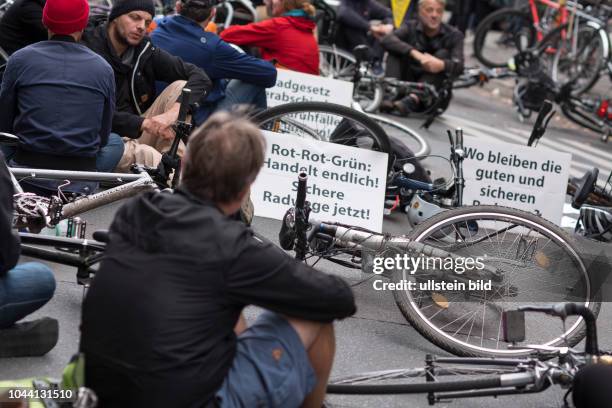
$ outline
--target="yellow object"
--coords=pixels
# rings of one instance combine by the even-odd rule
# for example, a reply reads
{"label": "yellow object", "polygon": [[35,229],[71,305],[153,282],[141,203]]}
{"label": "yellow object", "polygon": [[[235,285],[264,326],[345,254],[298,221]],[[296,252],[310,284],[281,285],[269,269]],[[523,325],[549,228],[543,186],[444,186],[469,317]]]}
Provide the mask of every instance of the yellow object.
{"label": "yellow object", "polygon": [[437,306],[444,309],[448,309],[449,305],[449,303],[447,299],[444,295],[437,293],[432,293],[431,296],[432,299]]}
{"label": "yellow object", "polygon": [[410,5],[411,0],[391,0],[391,5],[393,17],[394,24],[395,28],[399,28]]}
{"label": "yellow object", "polygon": [[205,31],[217,34],[217,27],[216,23],[215,23],[211,21],[211,23],[210,21],[206,27]]}

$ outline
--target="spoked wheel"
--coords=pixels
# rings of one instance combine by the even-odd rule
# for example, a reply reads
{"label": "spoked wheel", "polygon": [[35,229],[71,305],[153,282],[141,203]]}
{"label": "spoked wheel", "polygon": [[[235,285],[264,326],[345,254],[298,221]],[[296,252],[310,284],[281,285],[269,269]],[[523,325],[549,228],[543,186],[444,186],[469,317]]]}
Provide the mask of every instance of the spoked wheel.
{"label": "spoked wheel", "polygon": [[536,43],[537,37],[532,18],[528,13],[519,10],[511,9],[502,9],[492,13],[484,19],[478,26],[476,30],[473,44],[475,57],[483,64],[488,67],[503,67],[507,65],[509,59],[518,53],[532,47]]}
{"label": "spoked wheel", "polygon": [[[592,287],[584,264],[567,235],[557,226],[535,215],[514,209],[495,206],[473,206],[447,211],[437,215],[417,226],[410,234],[411,239],[449,252],[455,260],[419,256],[425,264],[414,270],[396,270],[392,278],[396,283],[413,282],[414,290],[393,291],[398,305],[406,318],[422,335],[441,348],[460,356],[519,356],[529,354],[529,350],[519,348],[522,343],[555,346],[566,344],[575,345],[585,336],[583,318],[568,319],[564,328],[560,327],[558,320],[535,314],[526,316],[526,340],[512,349],[502,338],[502,312],[526,304],[569,302],[584,304],[597,315],[600,308],[600,291]],[[469,286],[478,283],[482,286]]]}
{"label": "spoked wheel", "polygon": [[[334,46],[324,45],[319,45],[319,53],[320,59],[319,68],[321,76],[352,82],[354,78],[355,69],[358,69],[355,57],[350,53]],[[366,112],[374,112],[379,108],[383,98],[383,86],[372,76],[367,74],[362,76],[361,80],[354,86],[354,93],[353,98],[361,107]]]}
{"label": "spoked wheel", "polygon": [[379,124],[365,114],[343,106],[328,103],[316,102],[299,102],[276,106],[261,112],[251,119],[259,125],[261,129],[273,132],[287,134],[288,136],[310,138],[360,148],[377,151],[389,154],[389,164],[391,164],[390,145],[386,134]]}
{"label": "spoked wheel", "polygon": [[552,78],[557,83],[564,84],[575,79],[572,94],[578,95],[591,89],[598,80],[602,69],[608,57],[607,42],[605,31],[601,31],[593,27],[586,25],[579,26],[576,31],[569,31],[568,26],[564,25],[550,32],[537,47],[547,65]]}

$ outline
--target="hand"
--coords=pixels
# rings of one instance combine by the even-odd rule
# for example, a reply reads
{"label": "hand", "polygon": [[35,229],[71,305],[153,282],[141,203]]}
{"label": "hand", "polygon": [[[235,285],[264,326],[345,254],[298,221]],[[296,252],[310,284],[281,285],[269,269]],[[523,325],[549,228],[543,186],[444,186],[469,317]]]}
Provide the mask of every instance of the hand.
{"label": "hand", "polygon": [[174,138],[175,134],[172,126],[178,118],[178,114],[180,107],[180,103],[176,103],[171,109],[164,113],[144,120],[141,127],[141,130],[152,134],[157,137],[170,140]]}
{"label": "hand", "polygon": [[422,66],[425,71],[436,74],[441,72],[445,70],[445,65],[444,61],[440,59],[429,54],[424,54],[420,61]]}
{"label": "hand", "polygon": [[374,25],[370,26],[370,30],[374,37],[379,38],[383,37],[387,35],[393,31],[393,25],[389,24],[376,24],[378,25]]}

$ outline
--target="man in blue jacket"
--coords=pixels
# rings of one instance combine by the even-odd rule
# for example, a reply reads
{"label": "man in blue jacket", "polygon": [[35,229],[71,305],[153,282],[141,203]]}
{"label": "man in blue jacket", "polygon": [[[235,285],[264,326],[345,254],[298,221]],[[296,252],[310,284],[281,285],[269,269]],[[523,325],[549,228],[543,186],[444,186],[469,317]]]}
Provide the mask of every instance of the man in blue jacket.
{"label": "man in blue jacket", "polygon": [[[11,161],[11,165],[39,168],[82,171],[112,171],[119,161],[123,152],[123,141],[117,136],[109,137],[115,103],[115,83],[112,69],[102,58],[78,42],[88,21],[89,7],[85,0],[48,0],[44,8],[42,21],[49,33],[49,40],[30,45],[16,52],[10,57],[4,75],[0,92],[0,131],[16,134],[19,138],[19,145]],[[92,186],[72,184],[78,192],[81,188],[91,190]],[[57,183],[51,183],[47,187],[57,189]]]}
{"label": "man in blue jacket", "polygon": [[251,56],[241,52],[222,40],[214,33],[206,32],[205,28],[215,15],[215,6],[219,0],[186,0],[177,4],[176,10],[178,15],[164,18],[152,34],[152,41],[155,45],[176,56],[203,69],[213,81],[213,88],[200,109],[194,115],[195,123],[200,125],[212,112],[232,109],[233,105],[248,104],[264,110],[267,107],[265,89],[274,86],[276,82],[276,68],[269,62]]}

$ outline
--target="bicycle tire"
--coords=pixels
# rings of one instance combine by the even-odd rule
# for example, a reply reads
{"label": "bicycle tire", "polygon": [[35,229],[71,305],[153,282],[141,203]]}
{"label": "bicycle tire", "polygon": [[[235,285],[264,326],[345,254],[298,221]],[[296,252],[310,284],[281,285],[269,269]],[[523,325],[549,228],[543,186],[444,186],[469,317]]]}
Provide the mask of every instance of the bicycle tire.
{"label": "bicycle tire", "polygon": [[[525,48],[519,49],[515,47],[516,40],[514,46],[509,46],[512,50],[512,56],[523,50],[535,45],[536,41],[536,33],[531,16],[525,12],[511,8],[503,8],[492,13],[482,20],[476,29],[473,44],[473,48],[474,54],[478,61],[489,68],[504,67],[508,64],[508,58],[491,59],[488,55],[489,48],[486,45],[487,36],[492,30],[495,24],[513,19],[523,28],[526,28],[528,35],[528,42]],[[497,51],[500,47],[495,47]]]}
{"label": "bicycle tire", "polygon": [[415,157],[422,157],[427,155],[431,152],[431,148],[426,139],[417,132],[405,125],[399,122],[380,115],[368,114],[369,117],[378,123],[389,137],[393,136],[405,142],[407,138],[410,142],[406,145],[414,152]]}
{"label": "bicycle tire", "polygon": [[[341,117],[348,122],[351,126],[356,125],[362,131],[366,132],[365,137],[370,138],[372,143],[370,150],[373,150],[388,154],[388,169],[391,168],[393,159],[388,136],[378,123],[364,113],[340,105],[323,102],[294,102],[270,108],[256,114],[250,119],[259,126],[264,129],[276,121],[292,120],[290,115],[317,113],[333,115]],[[328,140],[325,136],[321,136],[319,140],[329,141],[341,144],[350,144],[341,142],[345,141],[337,136],[334,140]],[[321,134],[316,131],[307,135],[315,138]],[[348,138],[354,137],[349,134]],[[296,126],[293,122],[291,126]]]}
{"label": "bicycle tire", "polygon": [[[542,55],[546,53],[550,48],[556,50],[549,65],[549,72],[554,82],[562,84],[578,77],[575,88],[571,91],[573,95],[579,95],[591,89],[600,78],[601,71],[607,59],[604,43],[608,39],[602,39],[601,30],[596,30],[592,27],[587,25],[581,25],[578,29],[579,41],[582,34],[587,38],[585,43],[578,45],[581,50],[577,53],[582,56],[586,47],[596,50],[596,56],[594,61],[590,60],[587,65],[584,61],[579,61],[563,59],[563,54],[569,52],[566,47],[571,47],[572,38],[563,38],[563,33],[568,29],[568,25],[566,24],[554,29],[545,36],[538,46],[538,52]],[[563,69],[570,70],[570,77],[564,80],[561,73]],[[588,66],[588,70],[586,75],[582,65]]]}
{"label": "bicycle tire", "polygon": [[[353,82],[354,72],[356,68],[356,59],[351,53],[335,46],[323,45],[319,45],[319,70],[321,76],[330,77],[335,79]],[[353,100],[359,104],[366,113],[374,112],[378,110],[383,100],[384,94],[383,86],[379,81],[372,77],[368,77],[354,85]]]}
{"label": "bicycle tire", "polygon": [[[541,249],[537,250],[537,240],[533,252],[535,262],[549,262],[542,269],[549,268],[552,264],[551,259],[557,261],[556,267],[566,258],[574,264],[584,280],[583,284],[586,288],[585,303],[597,317],[601,306],[601,292],[597,291],[593,294],[590,287],[591,283],[585,266],[571,238],[559,227],[533,214],[510,208],[498,206],[472,206],[445,211],[430,218],[411,231],[409,235],[411,240],[419,242],[427,241],[429,245],[438,246],[430,239],[438,234],[448,234],[450,226],[455,229],[463,223],[478,220],[490,220],[515,223],[523,228],[530,228],[529,233],[536,231],[534,236],[539,233],[559,246],[563,251],[550,254],[551,247],[545,251]],[[439,312],[427,318],[413,298],[413,291],[393,291],[396,302],[404,316],[419,333],[436,345],[458,356],[471,357],[517,357],[530,354],[532,351],[525,349],[514,350],[484,347],[485,316],[487,303],[483,301],[481,346],[468,343],[472,330],[471,326],[465,342],[452,336],[443,329],[449,325],[440,327],[442,323],[431,323]],[[548,341],[536,342],[529,340],[529,344],[543,344],[552,346],[565,344],[564,336],[572,347],[585,337],[585,324],[579,317],[563,335]],[[448,309],[451,301],[446,300],[446,304],[440,305],[430,292],[429,296],[434,309]],[[392,276],[394,283],[406,279],[406,272],[395,269]],[[501,319],[497,328],[497,346],[500,341]],[[564,272],[564,268],[556,268],[555,273],[560,277]],[[515,275],[521,273],[516,265],[511,272]],[[464,324],[455,333],[465,334]],[[463,247],[468,249],[465,239],[463,235]],[[538,282],[542,275],[537,275],[534,282]],[[538,260],[538,252],[545,258]],[[526,285],[533,285],[532,278]],[[504,235],[499,243],[502,243],[506,236]],[[453,303],[461,306],[460,301]],[[545,324],[535,327],[544,328]],[[453,253],[453,249],[444,248]],[[527,286],[528,293],[532,286]],[[445,293],[448,300],[448,292],[437,292]],[[566,285],[560,286],[563,291]],[[496,291],[494,295],[502,294]],[[455,329],[452,325],[449,331]],[[453,319],[451,315],[447,320]],[[508,284],[508,289],[512,286]]]}

